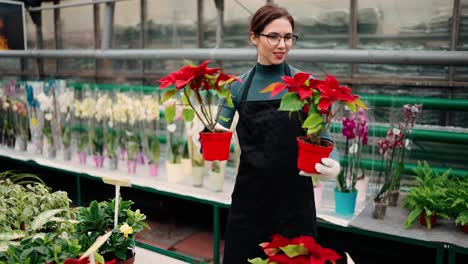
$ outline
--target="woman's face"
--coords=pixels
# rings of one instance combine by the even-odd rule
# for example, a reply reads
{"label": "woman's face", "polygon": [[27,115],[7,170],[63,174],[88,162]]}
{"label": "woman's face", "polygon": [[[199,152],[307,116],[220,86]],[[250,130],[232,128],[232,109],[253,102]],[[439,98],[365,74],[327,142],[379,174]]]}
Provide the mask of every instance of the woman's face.
{"label": "woman's face", "polygon": [[267,35],[275,35],[280,36],[291,35],[293,30],[291,24],[287,18],[282,17],[274,20],[269,23],[260,34],[262,35],[256,35],[252,32],[250,32],[250,36],[251,42],[255,45],[257,49],[258,57],[257,62],[263,65],[277,65],[282,63],[285,59],[292,45],[291,41],[286,41],[282,37],[277,45],[271,43],[271,37],[269,42]]}

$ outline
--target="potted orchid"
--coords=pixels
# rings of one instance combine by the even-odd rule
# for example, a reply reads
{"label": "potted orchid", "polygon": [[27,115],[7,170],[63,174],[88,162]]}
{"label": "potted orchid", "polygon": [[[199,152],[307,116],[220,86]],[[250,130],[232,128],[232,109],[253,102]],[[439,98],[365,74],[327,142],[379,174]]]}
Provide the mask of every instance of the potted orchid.
{"label": "potted orchid", "polygon": [[15,115],[15,119],[16,129],[18,136],[17,145],[19,142],[19,148],[22,152],[27,150],[27,144],[29,137],[29,121],[27,109],[24,103],[18,100],[13,101],[13,105],[14,103],[13,110],[16,114]]}
{"label": "potted orchid", "polygon": [[[286,89],[288,92],[282,97],[280,106],[278,110],[290,112],[290,114],[296,113],[299,121],[306,135],[298,138],[297,139],[299,149],[298,164],[299,169],[305,172],[317,174],[315,166],[323,157],[328,157],[333,149],[333,144],[328,140],[323,139],[323,135],[329,130],[333,117],[342,110],[345,105],[354,113],[358,107],[365,109],[365,105],[359,98],[359,96],[351,94],[351,89],[345,86],[341,86],[337,80],[331,75],[327,75],[325,80],[313,79],[309,73],[298,72],[293,77],[285,76],[282,77],[283,83],[277,82],[270,85],[261,91],[263,93],[270,92],[272,97],[282,92]],[[331,109],[335,104],[338,106],[336,110]]]}
{"label": "potted orchid", "polygon": [[[47,156],[50,158],[55,158],[56,154],[56,150],[55,133],[54,133],[56,122],[55,114],[54,109],[54,100],[53,96],[48,94],[45,88],[44,92],[40,93],[37,97],[39,103],[39,107],[42,112],[43,116],[43,123],[44,147],[47,151]],[[53,93],[53,91],[48,90]]]}
{"label": "potted orchid", "polygon": [[90,135],[90,140],[92,144],[93,148],[93,159],[94,163],[97,168],[102,168],[104,159],[104,151],[106,140],[105,142],[106,137],[105,134],[110,132],[106,130],[107,121],[111,118],[112,112],[112,100],[107,94],[103,94],[97,99],[96,104],[96,110],[94,116],[95,124],[92,129]]}
{"label": "potted orchid", "polygon": [[90,122],[95,113],[96,100],[90,96],[86,96],[83,101],[75,100],[74,107],[74,114],[78,123],[80,127],[79,131],[78,148],[78,156],[80,164],[86,164],[87,156],[87,149],[89,141],[89,136],[86,130],[86,127],[89,127]]}
{"label": "potted orchid", "polygon": [[[328,248],[324,248],[317,243],[313,237],[309,236],[300,236],[289,239],[275,233],[272,237],[272,242],[264,242],[260,244],[264,252],[267,256],[266,260],[259,257],[253,259],[249,259],[248,262],[254,264],[281,264],[306,263],[310,264],[319,263],[335,263],[343,258],[333,250]],[[352,261],[348,262],[352,264]]]}
{"label": "potted orchid", "polygon": [[415,121],[417,117],[422,111],[422,105],[418,104],[412,105],[403,105],[404,122],[398,124],[398,128],[390,128],[387,132],[386,138],[377,142],[379,146],[379,150],[382,157],[382,165],[384,165],[384,171],[379,173],[385,173],[385,178],[390,180],[385,188],[381,192],[388,191],[388,206],[396,206],[398,202],[401,176],[404,170],[404,163],[406,151],[410,148],[410,140]]}
{"label": "potted orchid", "polygon": [[59,107],[59,111],[61,120],[61,134],[62,132],[61,139],[63,148],[64,160],[71,160],[71,153],[72,131],[72,125],[71,123],[73,102],[74,96],[74,91],[71,89],[67,89],[60,94],[57,98]]}
{"label": "potted orchid", "polygon": [[[166,172],[167,178],[169,182],[178,183],[183,182],[184,176],[182,161],[182,157],[183,145],[185,141],[185,129],[184,127],[185,123],[182,116],[184,109],[178,100],[174,99],[169,99],[163,104],[165,113],[165,117],[167,124],[168,124],[166,128],[168,132],[168,143],[167,141],[168,148],[166,164]],[[172,111],[167,109],[174,109],[175,113],[167,115]]]}
{"label": "potted orchid", "polygon": [[[165,90],[162,99],[162,103],[182,91],[182,98],[185,108],[183,112],[184,120],[188,122],[193,120],[195,116],[202,122],[207,132],[201,132],[200,135],[204,160],[227,160],[229,156],[230,141],[232,136],[232,132],[221,132],[216,130],[216,125],[220,117],[223,118],[220,114],[222,107],[213,114],[214,94],[220,98],[224,99],[222,105],[226,104],[233,107],[230,88],[233,82],[241,80],[232,75],[228,75],[223,73],[220,68],[208,68],[207,66],[210,61],[206,60],[199,66],[189,63],[178,70],[159,80],[161,84],[159,88]],[[175,111],[175,106],[166,108],[166,115],[172,116]],[[167,123],[171,123],[170,117]]]}
{"label": "potted orchid", "polygon": [[37,95],[42,91],[42,82],[28,82],[25,86],[26,95],[26,99],[28,108],[29,121],[30,125],[29,124],[31,135],[31,140],[33,144],[35,153],[38,154],[42,153],[42,130],[41,125],[39,121],[38,114],[39,103],[37,99]]}
{"label": "potted orchid", "polygon": [[350,214],[354,213],[355,206],[357,198],[360,194],[362,196],[361,200],[365,200],[366,189],[357,190],[356,185],[359,179],[363,180],[365,177],[361,162],[363,148],[368,142],[368,118],[366,113],[363,109],[359,109],[356,114],[347,111],[347,116],[342,119],[342,133],[346,139],[344,160],[342,170],[337,178],[337,186],[335,190],[335,196],[336,212],[342,214]]}
{"label": "potted orchid", "polygon": [[143,131],[142,135],[144,150],[148,159],[149,171],[150,176],[157,176],[159,167],[160,157],[160,146],[159,137],[156,133],[158,130],[158,123],[160,116],[159,101],[155,95],[144,95],[141,102],[144,117],[142,121],[143,125]]}

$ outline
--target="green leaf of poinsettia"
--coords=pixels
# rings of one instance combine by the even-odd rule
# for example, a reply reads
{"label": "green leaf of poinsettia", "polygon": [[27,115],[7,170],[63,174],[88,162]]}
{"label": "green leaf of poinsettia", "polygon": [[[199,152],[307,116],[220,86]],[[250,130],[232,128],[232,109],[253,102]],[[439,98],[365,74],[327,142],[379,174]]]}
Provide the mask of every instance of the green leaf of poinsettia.
{"label": "green leaf of poinsettia", "polygon": [[258,258],[254,258],[256,259],[248,259],[248,262],[254,264],[268,264],[268,259],[262,260],[264,259]]}
{"label": "green leaf of poinsettia", "polygon": [[308,130],[308,134],[310,134],[314,133],[318,131],[322,128],[323,122],[324,122],[322,116],[318,113],[311,113],[304,122],[303,126],[301,127],[309,129]]}
{"label": "green leaf of poinsettia", "polygon": [[173,119],[174,120],[176,113],[176,106],[174,103],[173,105],[166,107],[165,112],[165,118],[168,124],[172,123]]}
{"label": "green leaf of poinsettia", "polygon": [[293,258],[300,255],[306,255],[308,254],[308,250],[302,245],[297,245],[291,244],[293,245],[288,245],[284,247],[280,247],[280,248],[288,257]]}
{"label": "green leaf of poinsettia", "polygon": [[281,101],[281,102],[280,106],[278,110],[283,111],[300,111],[305,104],[305,101],[300,100],[300,99],[297,93],[293,92],[289,92],[284,95]]}
{"label": "green leaf of poinsettia", "polygon": [[182,115],[183,114],[184,121],[189,122],[190,122],[194,119],[195,115],[194,110],[189,108],[185,108],[184,107]]}
{"label": "green leaf of poinsettia", "polygon": [[182,93],[182,102],[184,106],[189,106],[189,98],[191,95],[192,90],[188,89],[184,89],[184,91],[186,92]]}
{"label": "green leaf of poinsettia", "polygon": [[356,104],[352,103],[345,103],[345,104],[352,112],[356,112],[357,108]]}
{"label": "green leaf of poinsettia", "polygon": [[221,115],[220,114],[219,119],[225,122],[229,122],[230,120],[230,118],[227,118]]}
{"label": "green leaf of poinsettia", "polygon": [[175,95],[177,91],[174,89],[172,90],[165,91],[162,97],[161,102],[162,103],[166,102],[168,100]]}

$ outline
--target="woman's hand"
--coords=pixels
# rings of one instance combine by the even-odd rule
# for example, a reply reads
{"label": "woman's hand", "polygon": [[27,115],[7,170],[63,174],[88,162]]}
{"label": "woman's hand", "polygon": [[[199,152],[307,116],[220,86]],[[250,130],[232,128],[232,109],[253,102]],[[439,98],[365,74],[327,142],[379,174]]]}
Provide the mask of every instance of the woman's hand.
{"label": "woman's hand", "polygon": [[330,158],[322,158],[321,163],[316,163],[315,168],[318,173],[318,174],[313,173],[309,173],[302,171],[300,171],[299,175],[304,176],[316,176],[320,179],[326,180],[327,179],[333,179],[337,177],[340,172],[341,168],[340,163]]}

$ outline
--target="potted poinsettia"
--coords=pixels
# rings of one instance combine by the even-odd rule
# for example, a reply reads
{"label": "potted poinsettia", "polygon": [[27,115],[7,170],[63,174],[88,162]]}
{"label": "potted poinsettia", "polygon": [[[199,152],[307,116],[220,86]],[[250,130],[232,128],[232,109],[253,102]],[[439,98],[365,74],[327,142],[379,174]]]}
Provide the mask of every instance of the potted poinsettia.
{"label": "potted poinsettia", "polygon": [[[202,122],[205,128],[206,132],[201,132],[200,136],[202,147],[203,156],[205,160],[227,160],[229,156],[230,141],[232,136],[232,132],[217,131],[216,126],[219,119],[223,118],[220,114],[222,107],[217,111],[213,111],[214,107],[214,95],[217,95],[220,99],[224,99],[222,104],[233,106],[230,87],[232,83],[241,80],[234,76],[223,73],[220,68],[209,68],[207,66],[210,61],[206,60],[200,65],[195,65],[190,62],[186,65],[164,77],[159,80],[161,84],[159,88],[165,90],[162,99],[162,103],[181,92],[182,94],[182,100],[185,107],[183,112],[184,120],[188,122],[193,120],[195,116]],[[175,113],[175,106],[166,109],[166,115]],[[170,118],[167,123],[171,123]]]}
{"label": "potted poinsettia", "polygon": [[[313,237],[309,236],[300,236],[290,239],[289,239],[278,234],[274,234],[271,242],[265,242],[260,244],[264,252],[267,256],[266,260],[259,257],[253,259],[249,259],[248,262],[254,264],[266,264],[270,263],[275,264],[283,264],[302,263],[306,264],[321,263],[334,263],[343,258],[333,250],[328,248],[324,248],[317,243]],[[350,261],[348,256],[348,263],[353,263]]]}
{"label": "potted poinsettia", "polygon": [[[299,150],[298,161],[298,168],[303,171],[309,173],[318,173],[315,169],[315,164],[320,162],[322,158],[328,157],[333,149],[333,145],[329,140],[325,140],[323,136],[329,129],[333,117],[342,110],[345,105],[354,113],[358,107],[365,109],[366,105],[359,99],[359,96],[351,94],[351,89],[345,86],[341,86],[337,80],[331,75],[327,75],[325,80],[311,78],[311,74],[299,72],[292,77],[288,76],[282,77],[283,82],[276,82],[270,85],[261,91],[262,93],[270,92],[272,97],[282,92],[286,89],[288,92],[282,97],[280,106],[278,110],[297,114],[306,135],[297,138]],[[336,110],[331,108],[336,105]]]}

